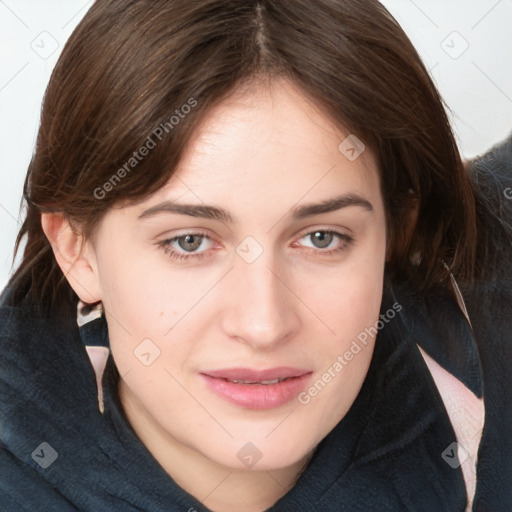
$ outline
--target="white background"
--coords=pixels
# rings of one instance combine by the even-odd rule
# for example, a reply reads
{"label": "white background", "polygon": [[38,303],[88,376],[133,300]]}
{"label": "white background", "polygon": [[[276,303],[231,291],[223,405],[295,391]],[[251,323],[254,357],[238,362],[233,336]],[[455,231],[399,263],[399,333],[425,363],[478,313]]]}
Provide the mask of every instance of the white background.
{"label": "white background", "polygon": [[[480,154],[507,136],[512,129],[512,0],[382,0],[410,37],[431,73],[453,115],[450,115],[461,151],[466,159]],[[92,4],[92,0],[0,0],[0,291],[4,286],[11,272],[12,249],[19,226],[19,210],[23,182],[33,149],[38,127],[41,100],[52,69],[66,40]]]}

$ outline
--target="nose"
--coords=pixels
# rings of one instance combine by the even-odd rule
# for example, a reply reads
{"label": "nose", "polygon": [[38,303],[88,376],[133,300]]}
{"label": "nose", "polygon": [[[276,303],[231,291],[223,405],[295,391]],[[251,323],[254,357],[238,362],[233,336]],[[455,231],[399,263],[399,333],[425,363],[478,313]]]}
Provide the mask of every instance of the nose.
{"label": "nose", "polygon": [[239,258],[234,262],[234,267],[224,285],[222,293],[226,299],[223,303],[222,316],[222,326],[225,335],[248,345],[257,350],[270,350],[291,339],[300,327],[300,320],[297,308],[300,304],[287,282],[287,272],[278,270],[272,257],[266,257],[264,252],[254,263],[248,263]]}

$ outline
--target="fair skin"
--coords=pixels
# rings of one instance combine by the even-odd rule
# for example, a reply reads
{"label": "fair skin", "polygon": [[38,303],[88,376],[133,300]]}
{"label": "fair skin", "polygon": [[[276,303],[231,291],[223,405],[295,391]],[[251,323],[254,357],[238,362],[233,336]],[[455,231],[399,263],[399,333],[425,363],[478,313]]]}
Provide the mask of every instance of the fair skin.
{"label": "fair skin", "polygon": [[[211,388],[203,375],[229,368],[268,369],[287,366],[301,371],[301,391],[306,391],[349,349],[352,341],[379,318],[386,249],[386,225],[376,160],[368,148],[352,162],[337,148],[349,133],[332,124],[324,113],[288,81],[275,79],[270,88],[263,84],[226,99],[205,117],[176,172],[167,185],[138,204],[111,209],[102,220],[93,240],[83,242],[59,214],[43,214],[42,223],[59,263],[78,296],[86,302],[102,301],[106,312],[112,353],[121,376],[119,394],[127,419],[149,451],[180,486],[214,511],[261,511],[271,506],[292,487],[318,444],[346,414],[362,386],[373,354],[373,339],[307,404],[299,402],[297,389],[286,402],[272,404],[264,393],[260,409],[253,402],[235,403]],[[235,222],[161,211],[138,219],[145,210],[166,201],[182,204],[213,205],[228,210]],[[346,201],[343,208],[294,219],[292,209],[344,195],[357,201]],[[158,352],[158,356],[147,366],[134,354]],[[180,236],[166,248],[189,259],[173,259],[160,242]],[[248,387],[270,385],[237,383],[243,397]],[[187,240],[182,237],[198,232],[208,235]],[[323,231],[333,230],[339,234],[330,236]],[[253,466],[250,461],[261,456]]]}

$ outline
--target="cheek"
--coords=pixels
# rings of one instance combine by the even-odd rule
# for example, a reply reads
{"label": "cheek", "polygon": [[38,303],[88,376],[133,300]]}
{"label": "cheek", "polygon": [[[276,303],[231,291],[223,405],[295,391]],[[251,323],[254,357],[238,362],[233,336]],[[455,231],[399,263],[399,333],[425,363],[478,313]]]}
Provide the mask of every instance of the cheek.
{"label": "cheek", "polygon": [[319,273],[308,283],[308,294],[304,287],[302,292],[303,296],[308,297],[319,316],[325,321],[332,335],[329,340],[338,348],[348,343],[368,327],[375,324],[379,316],[382,298],[385,258],[385,237],[380,235],[370,239],[343,263],[331,269],[327,272]]}
{"label": "cheek", "polygon": [[371,361],[382,299],[385,252],[385,243],[373,247],[374,251],[355,259],[336,274],[325,280],[324,296],[317,292],[316,297],[322,308],[318,315],[326,319],[332,335],[316,338],[321,340],[316,352],[321,355],[317,370],[316,379],[306,393],[305,398],[310,414],[316,414],[322,418],[322,428],[319,432],[322,436],[339,421],[346,413],[355,399],[365,378]]}
{"label": "cheek", "polygon": [[[203,298],[219,279],[218,272],[208,268],[191,271],[172,266],[163,252],[146,248],[123,256],[113,251],[105,257],[102,263],[102,295],[104,304],[110,311],[113,317],[129,331],[133,331],[146,335],[162,336],[172,330],[173,326],[188,315]],[[125,247],[131,247],[126,241]]]}
{"label": "cheek", "polygon": [[118,240],[103,251],[99,264],[102,298],[105,309],[109,311],[114,320],[129,333],[133,330],[140,332],[148,328],[148,335],[159,328],[159,319],[162,315],[163,304],[169,303],[166,294],[170,295],[171,286],[162,279],[162,269],[156,265],[148,258],[147,249],[144,253],[127,240]]}
{"label": "cheek", "polygon": [[168,330],[170,326],[169,319],[163,319],[161,290],[154,287],[155,277],[151,274],[158,274],[154,267],[143,263],[144,259],[133,253],[129,254],[116,249],[118,244],[114,244],[102,254],[99,268],[100,272],[102,299],[108,326],[111,349],[121,376],[134,369],[142,371],[144,376],[145,362],[151,361],[149,368],[154,368],[163,351],[164,330]]}

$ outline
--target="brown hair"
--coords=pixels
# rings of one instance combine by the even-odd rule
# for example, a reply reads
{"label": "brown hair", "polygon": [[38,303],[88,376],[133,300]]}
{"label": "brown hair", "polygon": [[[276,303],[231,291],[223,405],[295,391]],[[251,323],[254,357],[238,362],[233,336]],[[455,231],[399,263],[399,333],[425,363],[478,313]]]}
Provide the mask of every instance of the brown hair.
{"label": "brown hair", "polygon": [[[22,262],[10,281],[17,299],[27,295],[46,308],[66,308],[76,298],[57,263],[41,227],[41,211],[61,211],[89,238],[105,212],[120,201],[138,201],[163,186],[168,181],[197,125],[209,109],[237,87],[258,77],[285,76],[316,101],[338,124],[350,130],[375,152],[379,165],[388,226],[390,258],[386,275],[412,281],[420,289],[449,281],[443,262],[461,279],[470,279],[474,272],[476,231],[473,195],[442,102],[425,66],[400,26],[378,0],[196,0],[192,2],[141,0],[97,0],[70,37],[54,70],[45,95],[35,153],[29,167],[24,188],[28,211],[17,238],[15,254],[23,237],[27,236]],[[159,126],[163,136],[142,160],[135,162],[133,153],[153,139]],[[420,209],[410,237],[403,219],[415,199]],[[412,263],[419,253],[420,262]]]}

